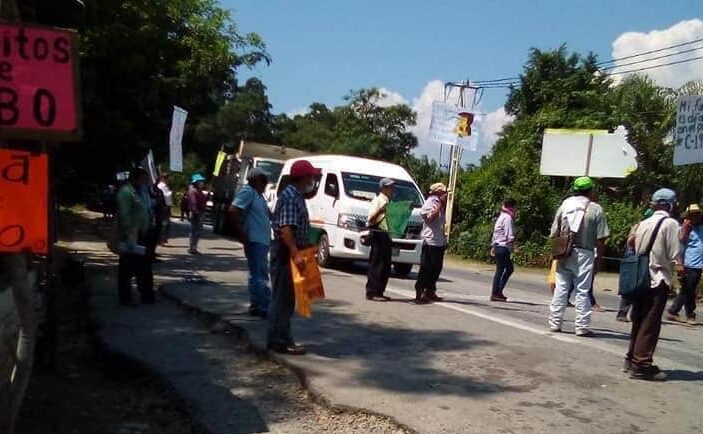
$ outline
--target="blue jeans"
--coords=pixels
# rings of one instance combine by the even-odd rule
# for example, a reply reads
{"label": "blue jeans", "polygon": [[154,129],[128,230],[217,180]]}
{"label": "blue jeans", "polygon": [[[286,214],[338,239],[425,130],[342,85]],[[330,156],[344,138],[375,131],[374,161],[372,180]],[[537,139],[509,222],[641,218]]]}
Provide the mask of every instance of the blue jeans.
{"label": "blue jeans", "polygon": [[499,296],[503,295],[503,291],[509,279],[514,271],[514,267],[511,258],[511,251],[509,248],[500,246],[494,246],[496,265],[496,270],[493,281],[492,294],[494,296]]}
{"label": "blue jeans", "polygon": [[191,226],[190,231],[190,243],[189,250],[192,252],[197,251],[198,244],[202,228],[202,215],[198,214],[191,214],[190,219]]}
{"label": "blue jeans", "polygon": [[253,242],[249,242],[245,247],[245,252],[248,263],[249,270],[248,287],[250,295],[250,310],[257,310],[261,312],[267,313],[269,308],[271,293],[268,283],[269,279],[269,265],[268,260],[269,246],[261,243]]}

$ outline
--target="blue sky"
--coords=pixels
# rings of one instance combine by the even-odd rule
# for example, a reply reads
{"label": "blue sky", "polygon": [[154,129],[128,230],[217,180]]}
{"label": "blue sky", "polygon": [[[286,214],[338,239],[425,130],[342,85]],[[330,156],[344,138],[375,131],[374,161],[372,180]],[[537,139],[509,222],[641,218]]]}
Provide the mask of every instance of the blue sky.
{"label": "blue sky", "polygon": [[[418,99],[429,82],[467,79],[481,80],[513,76],[519,73],[530,47],[549,49],[566,43],[570,49],[581,52],[593,51],[603,59],[612,58],[614,41],[625,32],[648,32],[667,29],[679,22],[703,16],[703,0],[561,0],[450,1],[392,0],[302,0],[294,1],[272,0],[222,0],[223,6],[232,10],[241,32],[255,31],[262,36],[273,59],[272,65],[241,72],[242,79],[252,75],[262,78],[269,90],[269,97],[275,112],[295,112],[316,101],[332,105],[339,104],[350,89],[372,86],[383,87],[399,94],[410,104]],[[502,106],[505,99],[505,90],[488,90],[483,98],[482,111],[491,112]]]}

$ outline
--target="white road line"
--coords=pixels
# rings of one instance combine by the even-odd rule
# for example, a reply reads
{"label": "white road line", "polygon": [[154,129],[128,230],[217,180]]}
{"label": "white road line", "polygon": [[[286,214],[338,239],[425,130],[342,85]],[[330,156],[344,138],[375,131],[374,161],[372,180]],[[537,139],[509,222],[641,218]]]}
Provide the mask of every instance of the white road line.
{"label": "white road line", "polygon": [[[484,313],[479,310],[468,307],[455,305],[450,302],[439,302],[432,305],[443,308],[466,314],[540,336],[547,337],[561,342],[580,345],[609,353],[617,356],[623,359],[626,349],[624,346],[620,347],[605,343],[592,338],[578,338],[565,335],[561,333],[552,333],[547,330],[546,319],[544,328],[538,328],[518,320],[499,317],[493,314]],[[679,362],[663,357],[655,358],[669,369],[677,369],[684,370],[697,371],[700,369],[678,363]],[[410,298],[415,298],[415,292],[401,289],[388,287],[386,291]]]}

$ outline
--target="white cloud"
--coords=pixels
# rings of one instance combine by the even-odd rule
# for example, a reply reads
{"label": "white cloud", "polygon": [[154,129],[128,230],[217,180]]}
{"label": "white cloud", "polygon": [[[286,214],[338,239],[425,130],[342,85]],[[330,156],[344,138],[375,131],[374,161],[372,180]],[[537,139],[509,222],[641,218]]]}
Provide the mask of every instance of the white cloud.
{"label": "white cloud", "polygon": [[376,101],[376,105],[383,107],[387,107],[400,104],[407,104],[407,100],[399,93],[388,89],[384,87],[379,88],[380,97]]}
{"label": "white cloud", "polygon": [[[619,36],[612,44],[612,55],[614,59],[621,58],[697,39],[703,38],[703,20],[699,19],[682,21],[666,29],[652,31],[647,33],[637,32],[627,32]],[[629,59],[622,60],[615,63],[616,67],[612,72],[624,71],[644,68],[696,57],[703,55],[703,44],[697,43]],[[676,88],[691,80],[698,79],[703,79],[703,58],[695,61],[646,70],[640,73],[649,75],[658,85]],[[684,54],[657,59],[630,65],[624,64],[672,53],[692,49],[697,47],[701,48]],[[616,82],[622,79],[622,75],[615,76]]]}
{"label": "white cloud", "polygon": [[486,114],[483,118],[479,128],[480,138],[480,147],[479,152],[482,147],[484,151],[488,151],[492,148],[494,143],[498,140],[498,136],[504,126],[510,123],[514,120],[514,116],[507,113],[503,107],[501,107],[494,111]]}
{"label": "white cloud", "polygon": [[295,108],[286,112],[285,114],[290,118],[292,118],[299,115],[301,116],[305,115],[310,112],[310,110],[309,106],[305,107],[301,107]]}

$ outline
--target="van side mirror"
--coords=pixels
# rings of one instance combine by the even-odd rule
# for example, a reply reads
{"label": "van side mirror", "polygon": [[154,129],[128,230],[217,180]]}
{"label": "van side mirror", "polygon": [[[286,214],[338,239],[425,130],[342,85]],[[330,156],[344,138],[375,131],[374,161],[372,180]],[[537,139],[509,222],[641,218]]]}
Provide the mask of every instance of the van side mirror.
{"label": "van side mirror", "polygon": [[333,197],[336,199],[340,198],[339,197],[339,189],[337,184],[329,183],[327,183],[325,187],[325,194],[326,194]]}

